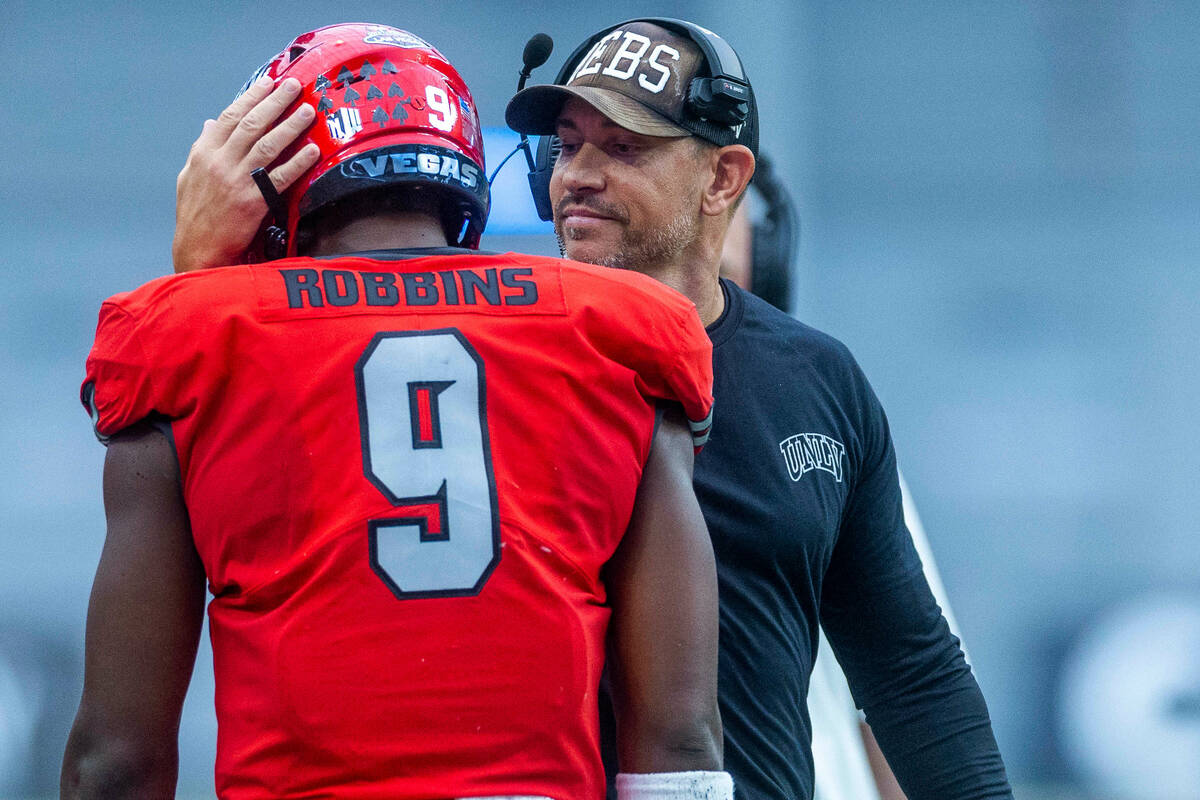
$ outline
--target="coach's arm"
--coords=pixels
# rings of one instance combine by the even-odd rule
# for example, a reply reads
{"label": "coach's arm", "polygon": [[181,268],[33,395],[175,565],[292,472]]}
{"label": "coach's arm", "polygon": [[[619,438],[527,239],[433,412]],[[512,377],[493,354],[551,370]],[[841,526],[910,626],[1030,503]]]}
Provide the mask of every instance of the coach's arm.
{"label": "coach's arm", "polygon": [[81,703],[66,746],[60,786],[61,798],[133,798],[174,796],[178,765],[177,735],[182,706],[194,664],[201,627],[205,597],[205,572],[193,545],[187,512],[182,498],[175,452],[165,435],[144,424],[115,435],[109,443],[104,470],[104,498],[108,530],[91,595],[87,621],[84,687]]}
{"label": "coach's arm", "polygon": [[718,628],[717,581],[713,549],[692,485],[693,447],[691,433],[680,409],[675,408],[663,414],[645,467],[629,528],[606,572],[613,613],[610,632],[609,664],[617,726],[618,756],[622,773],[656,773],[722,769],[722,733],[717,702],[717,650]]}

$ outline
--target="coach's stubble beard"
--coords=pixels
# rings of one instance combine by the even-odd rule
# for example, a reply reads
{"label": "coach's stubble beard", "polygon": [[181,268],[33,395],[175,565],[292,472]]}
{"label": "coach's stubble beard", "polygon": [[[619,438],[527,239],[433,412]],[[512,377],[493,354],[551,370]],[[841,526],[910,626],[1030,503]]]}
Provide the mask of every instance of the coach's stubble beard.
{"label": "coach's stubble beard", "polygon": [[584,232],[567,228],[560,222],[561,215],[555,214],[554,227],[560,250],[564,257],[607,267],[630,270],[652,275],[666,265],[675,263],[686,248],[695,240],[699,233],[699,216],[681,210],[664,226],[643,231],[634,230],[626,222],[616,249],[610,252],[589,254],[582,248],[573,248],[572,243],[585,241],[587,236]]}

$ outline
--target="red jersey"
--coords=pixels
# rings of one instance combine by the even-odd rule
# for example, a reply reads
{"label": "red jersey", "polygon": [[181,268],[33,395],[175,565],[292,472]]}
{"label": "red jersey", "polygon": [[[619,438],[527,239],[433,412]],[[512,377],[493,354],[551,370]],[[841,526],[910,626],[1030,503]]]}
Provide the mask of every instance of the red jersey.
{"label": "red jersey", "polygon": [[596,696],[609,614],[600,573],[627,527],[661,399],[680,403],[702,433],[711,408],[711,347],[690,301],[643,275],[546,258],[462,253],[395,260],[302,258],[167,277],[103,303],[83,394],[102,437],[156,414],[170,420],[193,536],[214,596],[209,606],[219,724],[216,781],[220,797],[446,798],[497,795],[541,795],[562,800],[603,797],[604,783],[598,751]]}

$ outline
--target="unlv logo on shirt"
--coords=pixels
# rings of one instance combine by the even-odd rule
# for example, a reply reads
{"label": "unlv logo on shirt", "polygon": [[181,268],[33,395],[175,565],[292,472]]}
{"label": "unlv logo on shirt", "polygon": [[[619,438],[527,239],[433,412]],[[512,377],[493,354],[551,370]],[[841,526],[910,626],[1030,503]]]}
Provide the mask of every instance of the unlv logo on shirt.
{"label": "unlv logo on shirt", "polygon": [[845,447],[842,443],[825,435],[816,433],[800,433],[789,437],[778,444],[785,461],[792,481],[799,481],[802,476],[815,468],[832,474],[838,483],[842,482]]}

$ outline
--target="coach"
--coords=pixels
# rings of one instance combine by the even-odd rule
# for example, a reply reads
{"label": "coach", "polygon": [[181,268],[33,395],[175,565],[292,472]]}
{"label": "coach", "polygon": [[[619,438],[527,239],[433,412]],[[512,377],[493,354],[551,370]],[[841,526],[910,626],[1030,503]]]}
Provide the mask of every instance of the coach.
{"label": "coach", "polygon": [[754,95],[735,52],[721,38],[693,24],[661,19],[631,21],[593,35],[568,59],[555,84],[528,88],[511,100],[505,118],[518,132],[558,136],[557,158],[547,184],[557,232],[566,257],[646,272],[685,293],[695,302],[713,342],[716,404],[712,438],[696,464],[695,485],[715,544],[720,582],[720,697],[726,737],[725,759],[741,798],[810,798],[813,784],[809,721],[805,699],[821,622],[900,784],[912,800],[1011,796],[982,695],[928,587],[904,520],[894,451],[884,412],[858,365],[843,344],[791,318],[718,276],[722,244],[733,212],[754,171],[758,134]]}

